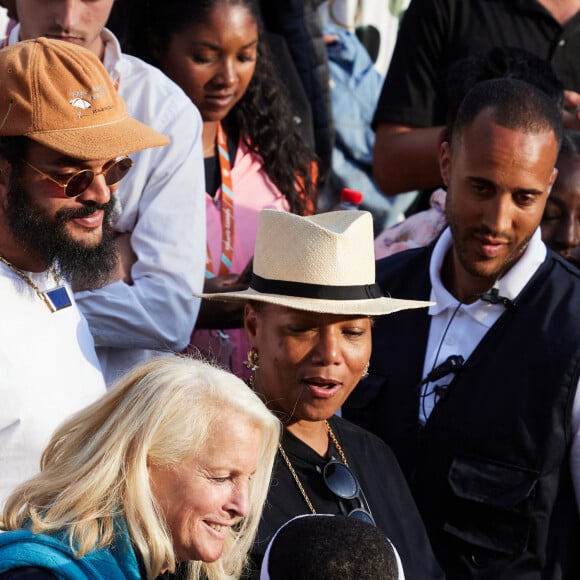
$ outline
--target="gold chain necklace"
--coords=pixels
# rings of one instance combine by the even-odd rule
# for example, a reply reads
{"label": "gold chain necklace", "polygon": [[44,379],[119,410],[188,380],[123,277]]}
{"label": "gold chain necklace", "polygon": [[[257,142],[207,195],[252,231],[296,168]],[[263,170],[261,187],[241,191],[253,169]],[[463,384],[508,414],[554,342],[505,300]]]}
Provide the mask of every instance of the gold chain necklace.
{"label": "gold chain necklace", "polygon": [[[29,286],[34,290],[36,294],[47,306],[52,313],[72,305],[72,303],[64,286],[58,286],[52,290],[44,292],[35,284],[31,278],[0,254],[0,261],[3,263],[18,276]],[[54,268],[52,266],[51,273],[56,283],[58,284],[58,277]]]}
{"label": "gold chain necklace", "polygon": [[[316,514],[316,511],[297,474],[292,465],[291,461],[280,443],[278,443],[278,449],[288,468],[299,490],[312,514]],[[339,454],[343,463],[348,467],[348,463],[345,455],[328,421],[325,419],[324,423],[328,434]]]}

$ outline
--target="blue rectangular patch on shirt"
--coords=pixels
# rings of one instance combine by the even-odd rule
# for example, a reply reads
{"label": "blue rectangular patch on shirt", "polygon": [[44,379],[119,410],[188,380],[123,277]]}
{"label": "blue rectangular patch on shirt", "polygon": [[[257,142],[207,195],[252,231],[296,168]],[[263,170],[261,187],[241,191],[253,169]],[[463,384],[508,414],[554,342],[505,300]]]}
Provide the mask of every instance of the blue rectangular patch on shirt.
{"label": "blue rectangular patch on shirt", "polygon": [[57,311],[71,306],[72,304],[71,300],[68,294],[67,289],[63,286],[61,286],[44,293],[47,298],[52,305],[55,311]]}

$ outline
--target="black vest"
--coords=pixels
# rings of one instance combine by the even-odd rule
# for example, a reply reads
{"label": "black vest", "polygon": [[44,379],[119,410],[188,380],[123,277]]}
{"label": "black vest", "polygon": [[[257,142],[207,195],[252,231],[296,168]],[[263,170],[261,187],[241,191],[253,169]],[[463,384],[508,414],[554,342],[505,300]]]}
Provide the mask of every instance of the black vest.
{"label": "black vest", "polygon": [[[392,448],[411,483],[417,504],[426,524],[436,554],[449,579],[580,579],[580,522],[569,467],[571,409],[580,373],[580,272],[550,252],[546,260],[515,301],[515,308],[506,311],[487,333],[449,387],[446,398],[438,403],[423,429],[418,428],[419,390],[430,320],[426,309],[411,310],[378,318],[374,326],[370,377],[353,392],[342,413],[382,437]],[[431,291],[428,270],[432,247],[397,254],[378,263],[377,279],[384,292],[397,298],[428,299]]]}

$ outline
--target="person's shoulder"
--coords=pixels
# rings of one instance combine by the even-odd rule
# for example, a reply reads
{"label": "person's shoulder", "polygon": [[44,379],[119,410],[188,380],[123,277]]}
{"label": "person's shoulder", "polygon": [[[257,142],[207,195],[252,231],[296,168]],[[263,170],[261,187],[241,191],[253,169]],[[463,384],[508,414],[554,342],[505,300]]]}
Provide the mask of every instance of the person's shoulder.
{"label": "person's shoulder", "polygon": [[[516,300],[517,310],[530,313],[540,326],[534,336],[544,336],[548,341],[554,333],[558,333],[560,340],[571,341],[580,345],[580,335],[577,330],[580,324],[580,309],[578,305],[580,301],[580,270],[554,252],[549,250],[544,261]],[[528,318],[528,326],[532,322]]]}
{"label": "person's shoulder", "polygon": [[560,256],[560,255],[548,248],[547,259],[552,261],[552,266],[549,273],[548,280],[557,284],[562,289],[562,284],[568,284],[573,288],[575,292],[580,292],[580,269]]}
{"label": "person's shoulder", "polygon": [[1,563],[11,562],[12,567],[44,567],[47,563],[59,561],[63,562],[68,559],[74,559],[67,545],[58,538],[44,534],[36,534],[27,529],[18,529],[0,533],[0,571],[4,572],[8,571]]}
{"label": "person's shoulder", "polygon": [[[118,71],[120,76],[119,87],[119,93],[126,103],[128,112],[140,121],[169,136],[173,139],[184,137],[189,139],[195,127],[201,127],[202,120],[198,110],[191,100],[178,85],[157,68],[134,56],[122,53],[119,60]],[[190,128],[191,132],[183,129]]]}
{"label": "person's shoulder", "polygon": [[377,268],[388,268],[398,264],[404,264],[418,259],[430,251],[430,246],[426,246],[422,247],[412,248],[395,253],[380,259],[376,261]]}
{"label": "person's shoulder", "polygon": [[566,273],[565,275],[569,275],[576,281],[580,280],[580,269],[551,250],[549,250],[550,255],[553,257],[557,268]]}
{"label": "person's shoulder", "polygon": [[56,537],[40,533],[41,534],[34,533],[28,529],[24,528],[7,531],[0,533],[0,562],[2,558],[2,554],[16,546],[25,546],[33,544],[43,544],[47,546],[58,547],[62,547],[62,542]]}
{"label": "person's shoulder", "polygon": [[128,86],[132,86],[138,88],[138,90],[157,94],[164,98],[191,101],[180,87],[159,69],[137,57],[125,53],[121,53],[120,58],[120,93]]}
{"label": "person's shoulder", "polygon": [[374,449],[382,455],[386,454],[394,457],[392,450],[382,439],[365,429],[340,416],[334,416],[330,421],[332,426],[335,427],[340,439],[343,441],[345,446],[368,449]]}
{"label": "person's shoulder", "polygon": [[396,273],[406,268],[417,269],[423,262],[427,269],[428,263],[434,245],[432,242],[429,246],[409,249],[385,257],[376,261],[376,277],[378,283]]}
{"label": "person's shoulder", "polygon": [[413,20],[431,18],[435,15],[439,17],[445,16],[450,17],[459,9],[463,6],[470,4],[474,0],[411,0],[408,6],[402,15],[402,21],[406,17]]}

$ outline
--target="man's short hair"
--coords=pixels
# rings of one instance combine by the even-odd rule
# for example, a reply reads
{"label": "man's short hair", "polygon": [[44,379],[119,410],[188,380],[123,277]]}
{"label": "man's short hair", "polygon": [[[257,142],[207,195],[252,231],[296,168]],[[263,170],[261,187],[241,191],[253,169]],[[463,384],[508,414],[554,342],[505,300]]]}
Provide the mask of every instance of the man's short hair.
{"label": "man's short hair", "polygon": [[460,105],[454,120],[448,130],[448,136],[451,141],[476,119],[475,118],[485,109],[491,109],[493,121],[499,125],[514,130],[520,130],[529,134],[536,134],[553,130],[559,148],[561,142],[563,129],[561,111],[551,98],[543,91],[528,83],[521,80],[510,78],[500,78],[477,83],[466,95]]}
{"label": "man's short hair", "polygon": [[278,532],[272,541],[266,561],[267,577],[263,571],[262,576],[275,580],[290,578],[294,580],[357,580],[370,577],[376,580],[398,580],[398,564],[393,547],[382,530],[366,522],[345,516],[332,516],[320,514],[297,517],[285,524]]}

